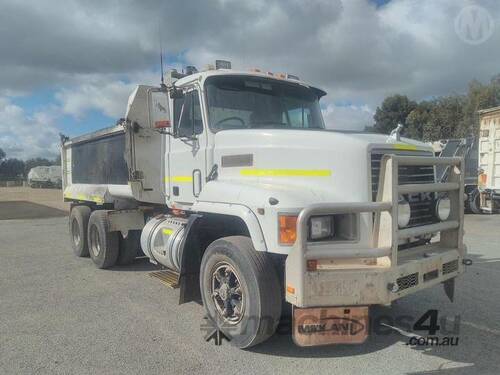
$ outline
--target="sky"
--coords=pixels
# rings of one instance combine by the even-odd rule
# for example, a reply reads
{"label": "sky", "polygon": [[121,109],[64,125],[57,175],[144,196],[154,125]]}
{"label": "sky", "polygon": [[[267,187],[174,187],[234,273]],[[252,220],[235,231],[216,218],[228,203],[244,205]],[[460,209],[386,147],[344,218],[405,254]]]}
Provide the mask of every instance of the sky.
{"label": "sky", "polygon": [[107,1],[93,0],[0,0],[0,147],[11,157],[24,159],[35,157],[55,158],[58,153],[59,133],[74,136],[112,125],[124,114],[128,97],[136,84],[159,84],[159,42],[161,38],[167,68],[193,65],[202,68],[218,59],[231,60],[234,69],[258,68],[268,71],[292,73],[329,93],[321,101],[327,127],[359,129],[372,124],[374,112],[387,95],[401,93],[415,100],[467,91],[467,83],[474,79],[486,82],[500,71],[500,2],[495,0],[244,0],[168,0],[111,0]]}

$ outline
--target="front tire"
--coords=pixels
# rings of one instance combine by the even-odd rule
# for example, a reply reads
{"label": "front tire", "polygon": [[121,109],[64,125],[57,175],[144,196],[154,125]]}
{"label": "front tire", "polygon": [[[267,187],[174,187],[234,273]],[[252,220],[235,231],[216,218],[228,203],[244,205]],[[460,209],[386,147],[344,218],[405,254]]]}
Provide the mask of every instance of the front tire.
{"label": "front tire", "polygon": [[118,232],[109,232],[110,225],[106,209],[92,212],[89,220],[88,229],[88,244],[90,257],[98,268],[103,269],[111,267],[116,263],[119,253],[119,241]]}
{"label": "front tire", "polygon": [[69,218],[69,230],[71,243],[73,250],[74,254],[79,257],[88,257],[89,255],[88,245],[87,238],[87,232],[88,224],[91,213],[91,209],[87,206],[80,205],[72,207]]}
{"label": "front tire", "polygon": [[242,236],[231,236],[214,241],[206,250],[203,256],[200,273],[200,287],[204,306],[208,316],[226,336],[230,338],[231,344],[239,348],[249,348],[264,341],[273,335],[279,322],[281,313],[281,295],[278,276],[271,260],[266,253],[255,251],[250,238]]}

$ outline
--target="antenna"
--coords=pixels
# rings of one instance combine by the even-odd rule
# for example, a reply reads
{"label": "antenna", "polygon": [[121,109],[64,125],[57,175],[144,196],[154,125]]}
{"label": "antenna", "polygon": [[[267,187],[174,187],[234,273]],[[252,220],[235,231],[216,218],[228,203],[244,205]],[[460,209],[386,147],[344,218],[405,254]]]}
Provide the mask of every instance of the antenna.
{"label": "antenna", "polygon": [[159,20],[159,37],[160,55],[160,62],[161,80],[161,87],[164,88],[166,87],[164,82],[164,78],[163,59],[162,41],[161,28],[161,24]]}

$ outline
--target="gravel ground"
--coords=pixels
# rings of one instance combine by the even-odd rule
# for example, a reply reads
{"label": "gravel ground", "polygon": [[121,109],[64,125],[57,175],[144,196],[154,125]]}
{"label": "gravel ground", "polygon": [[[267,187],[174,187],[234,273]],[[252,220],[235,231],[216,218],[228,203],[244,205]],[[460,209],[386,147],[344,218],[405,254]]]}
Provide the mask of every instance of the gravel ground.
{"label": "gravel ground", "polygon": [[455,315],[460,316],[459,345],[454,347],[410,347],[405,332],[371,336],[364,345],[303,348],[295,347],[288,334],[275,335],[267,342],[250,350],[238,350],[225,343],[219,347],[203,340],[203,308],[194,303],[177,306],[178,291],[169,289],[147,274],[156,268],[144,260],[137,260],[132,266],[101,270],[96,269],[90,260],[73,257],[67,233],[67,219],[63,217],[22,220],[0,220],[0,374],[122,374],[263,373],[422,374],[500,374],[500,260],[499,256],[500,216],[467,216],[466,241],[473,264],[458,281],[454,304],[448,301],[441,287],[423,291],[399,301],[390,308],[373,308],[372,316],[387,316],[390,320],[405,314],[417,318],[430,309],[438,309],[440,316],[453,320]]}

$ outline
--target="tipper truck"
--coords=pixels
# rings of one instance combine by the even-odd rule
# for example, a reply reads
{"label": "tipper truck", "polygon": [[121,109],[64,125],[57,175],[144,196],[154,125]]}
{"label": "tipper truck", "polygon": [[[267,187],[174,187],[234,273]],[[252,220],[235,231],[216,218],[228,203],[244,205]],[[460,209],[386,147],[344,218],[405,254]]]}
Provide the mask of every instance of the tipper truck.
{"label": "tipper truck", "polygon": [[478,181],[480,196],[480,209],[486,213],[497,213],[500,209],[500,107],[495,107],[478,111],[480,118],[479,151],[479,174]]}
{"label": "tipper truck", "polygon": [[[388,135],[326,130],[319,101],[326,93],[290,74],[232,70],[229,62],[217,61],[217,66],[200,72],[191,66],[182,73],[172,70],[167,74],[166,85],[137,87],[129,98],[126,114],[114,127],[71,139],[62,137],[62,153],[64,200],[71,203],[69,230],[74,253],[81,257],[90,256],[99,269],[132,262],[140,249],[159,269],[165,282],[179,289],[179,303],[201,301],[209,319],[236,347],[247,348],[266,340],[274,333],[284,309],[292,314],[292,336],[297,345],[306,346],[340,343],[362,343],[368,335],[369,306],[384,305],[421,290],[442,284],[446,293],[452,300],[455,278],[463,272],[466,249],[463,242],[464,168],[462,157],[434,157],[431,146],[401,137],[399,127]],[[446,178],[436,181],[435,166],[446,166]]]}
{"label": "tipper truck", "polygon": [[60,166],[37,166],[30,170],[27,176],[27,181],[29,186],[33,188],[52,187],[61,188],[62,182],[62,174]]}

